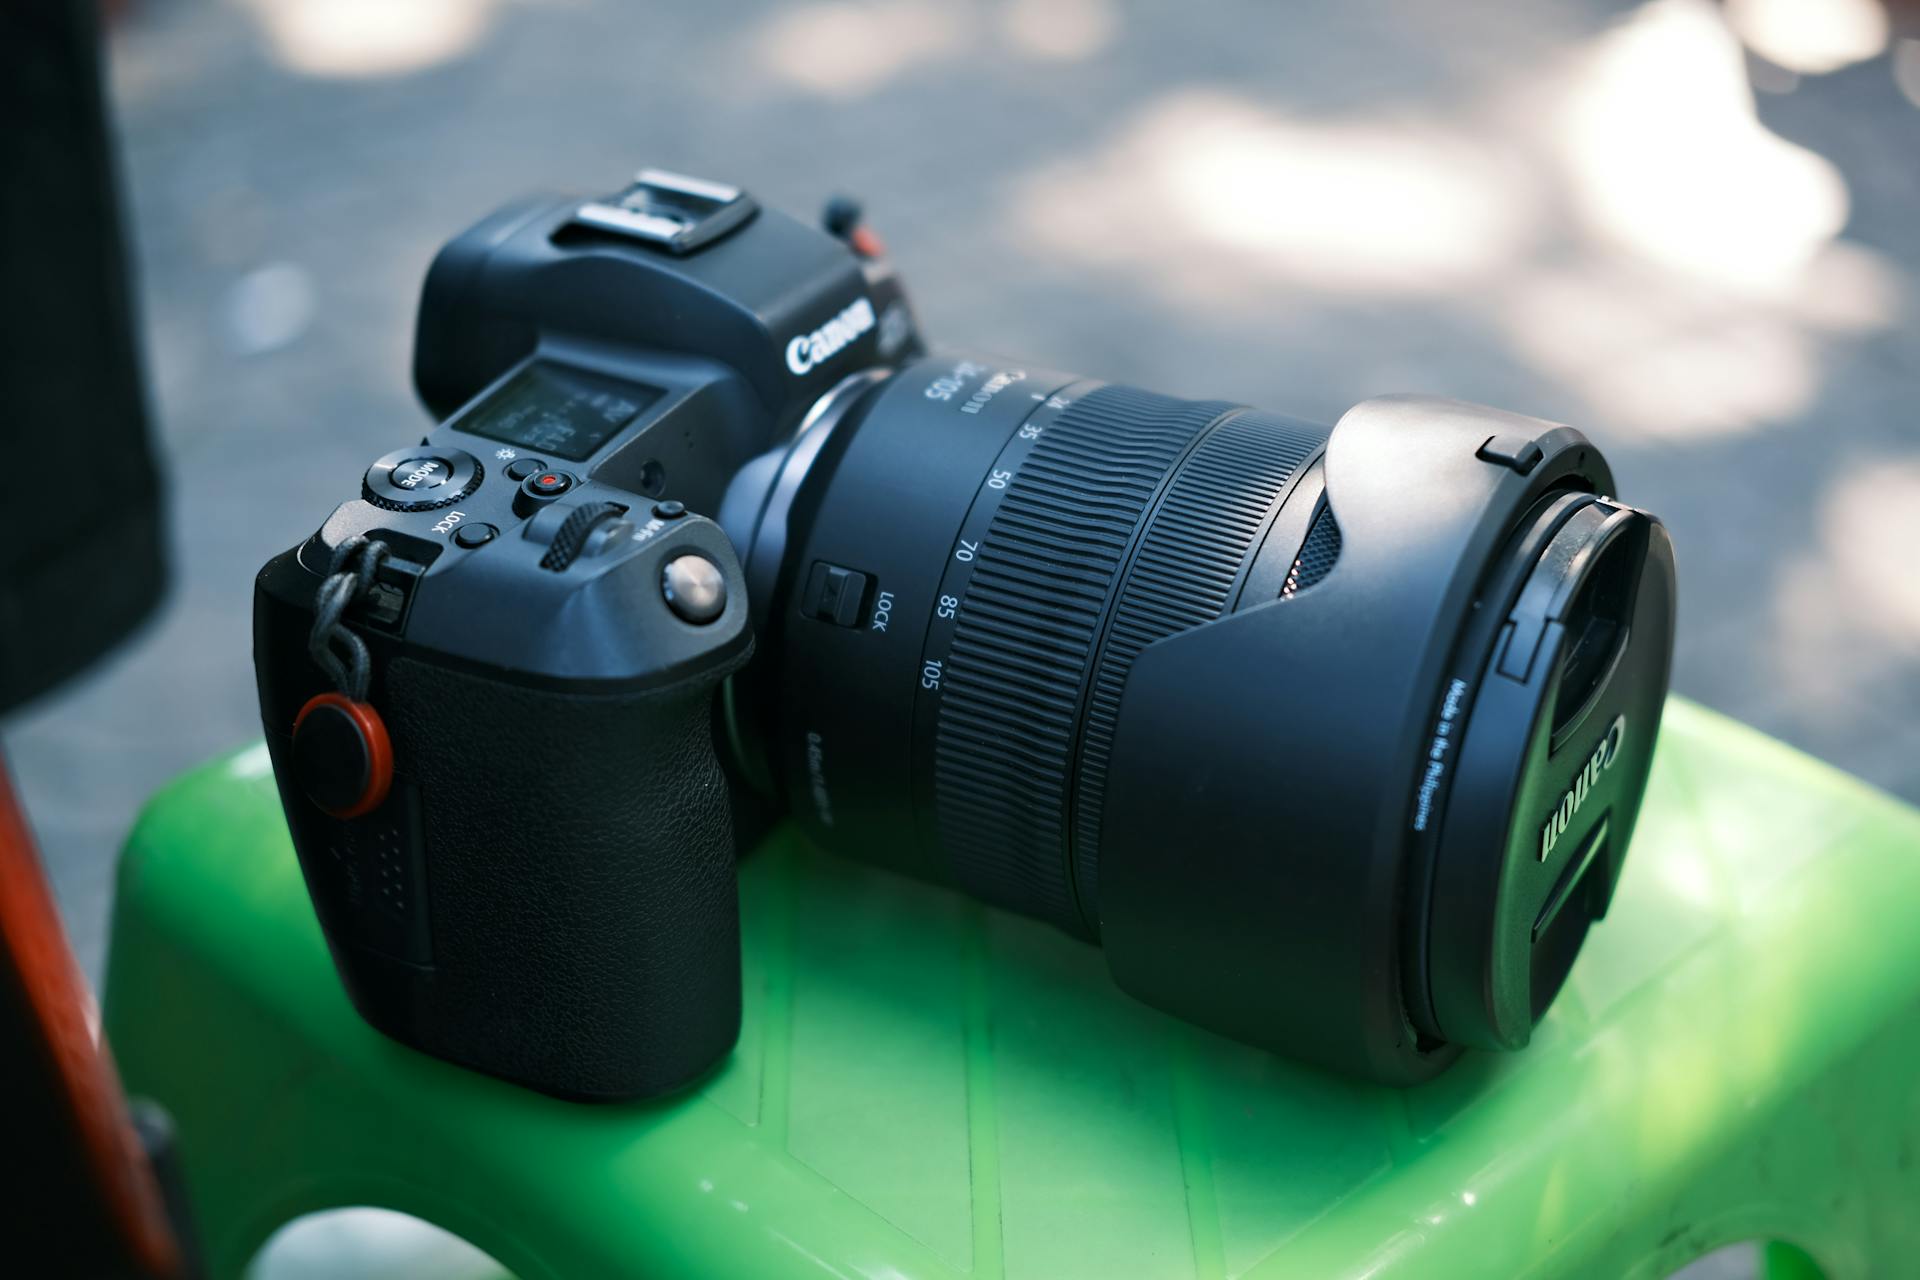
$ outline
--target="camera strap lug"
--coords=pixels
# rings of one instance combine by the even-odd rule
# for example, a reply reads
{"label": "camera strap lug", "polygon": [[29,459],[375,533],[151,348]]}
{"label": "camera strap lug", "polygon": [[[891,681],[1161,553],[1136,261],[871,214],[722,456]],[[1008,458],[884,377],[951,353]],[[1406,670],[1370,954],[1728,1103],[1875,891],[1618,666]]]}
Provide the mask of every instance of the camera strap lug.
{"label": "camera strap lug", "polygon": [[308,653],[344,695],[354,703],[365,703],[371,680],[371,659],[365,642],[343,622],[345,611],[368,591],[378,570],[390,554],[386,543],[357,535],[341,543],[333,555],[329,573],[316,592],[313,626],[309,636]]}

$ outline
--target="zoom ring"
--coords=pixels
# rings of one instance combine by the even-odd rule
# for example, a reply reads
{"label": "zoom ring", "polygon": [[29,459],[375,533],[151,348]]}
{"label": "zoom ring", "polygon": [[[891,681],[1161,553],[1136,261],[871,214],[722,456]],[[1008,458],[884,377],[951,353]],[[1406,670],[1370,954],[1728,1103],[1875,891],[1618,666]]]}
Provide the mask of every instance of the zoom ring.
{"label": "zoom ring", "polygon": [[1011,481],[982,542],[961,606],[945,673],[934,741],[935,817],[956,883],[987,902],[1051,921],[1077,934],[1087,934],[1069,878],[1067,819],[1074,749],[1089,666],[1114,587],[1140,524],[1170,468],[1208,426],[1233,408],[1226,403],[1184,401],[1131,388],[1106,386],[1077,399],[1048,427]]}
{"label": "zoom ring", "polygon": [[1073,862],[1079,902],[1088,932],[1098,934],[1098,848],[1108,769],[1125,681],[1138,654],[1156,641],[1217,619],[1228,607],[1248,561],[1291,482],[1327,438],[1323,428],[1251,410],[1222,421],[1201,440],[1180,467],[1149,519],[1118,591],[1110,622],[1101,640],[1083,722],[1072,815]]}

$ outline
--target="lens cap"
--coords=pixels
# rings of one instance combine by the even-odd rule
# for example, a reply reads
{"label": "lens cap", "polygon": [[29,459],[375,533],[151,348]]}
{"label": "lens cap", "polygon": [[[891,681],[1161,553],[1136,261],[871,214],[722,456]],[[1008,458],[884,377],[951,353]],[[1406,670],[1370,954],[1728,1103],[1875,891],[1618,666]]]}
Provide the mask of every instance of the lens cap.
{"label": "lens cap", "polygon": [[1439,1040],[1492,1049],[1524,1047],[1534,1023],[1561,987],[1591,923],[1607,910],[1644,789],[1668,681],[1674,619],[1674,561],[1665,528],[1648,514],[1601,497],[1563,495],[1543,503],[1515,541],[1507,565],[1509,591],[1489,590],[1483,624],[1469,630],[1435,725],[1428,774],[1452,774],[1438,821],[1424,929],[1425,981],[1409,981],[1410,1012],[1423,1031]]}

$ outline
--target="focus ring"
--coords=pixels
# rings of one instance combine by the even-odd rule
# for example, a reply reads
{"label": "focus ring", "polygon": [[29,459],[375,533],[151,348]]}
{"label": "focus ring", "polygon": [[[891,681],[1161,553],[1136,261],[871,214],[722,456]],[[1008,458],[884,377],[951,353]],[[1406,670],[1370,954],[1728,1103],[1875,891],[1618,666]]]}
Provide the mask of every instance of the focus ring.
{"label": "focus ring", "polygon": [[1172,467],[1207,427],[1233,408],[1225,403],[1185,401],[1125,387],[1106,386],[1079,398],[1048,426],[1010,483],[976,555],[945,668],[934,740],[935,817],[956,883],[986,901],[1086,933],[1069,877],[1067,817],[1075,744],[1089,665],[1119,575],[1140,525]]}
{"label": "focus ring", "polygon": [[1228,607],[1250,555],[1295,476],[1328,438],[1325,429],[1262,412],[1251,411],[1231,416],[1209,431],[1180,466],[1153,512],[1116,596],[1112,617],[1101,640],[1081,731],[1071,831],[1078,901],[1088,933],[1098,934],[1097,880],[1100,827],[1110,757],[1125,680],[1137,655],[1156,641],[1217,619]]}

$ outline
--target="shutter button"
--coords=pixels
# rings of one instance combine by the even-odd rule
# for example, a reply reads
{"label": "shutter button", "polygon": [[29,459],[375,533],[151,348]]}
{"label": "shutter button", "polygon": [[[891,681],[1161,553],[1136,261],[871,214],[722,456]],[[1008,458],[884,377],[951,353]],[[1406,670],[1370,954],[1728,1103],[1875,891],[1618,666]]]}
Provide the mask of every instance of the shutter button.
{"label": "shutter button", "polygon": [[684,554],[668,562],[663,571],[662,586],[663,596],[673,612],[687,622],[698,625],[712,622],[724,612],[727,599],[726,580],[718,567],[700,555]]}

